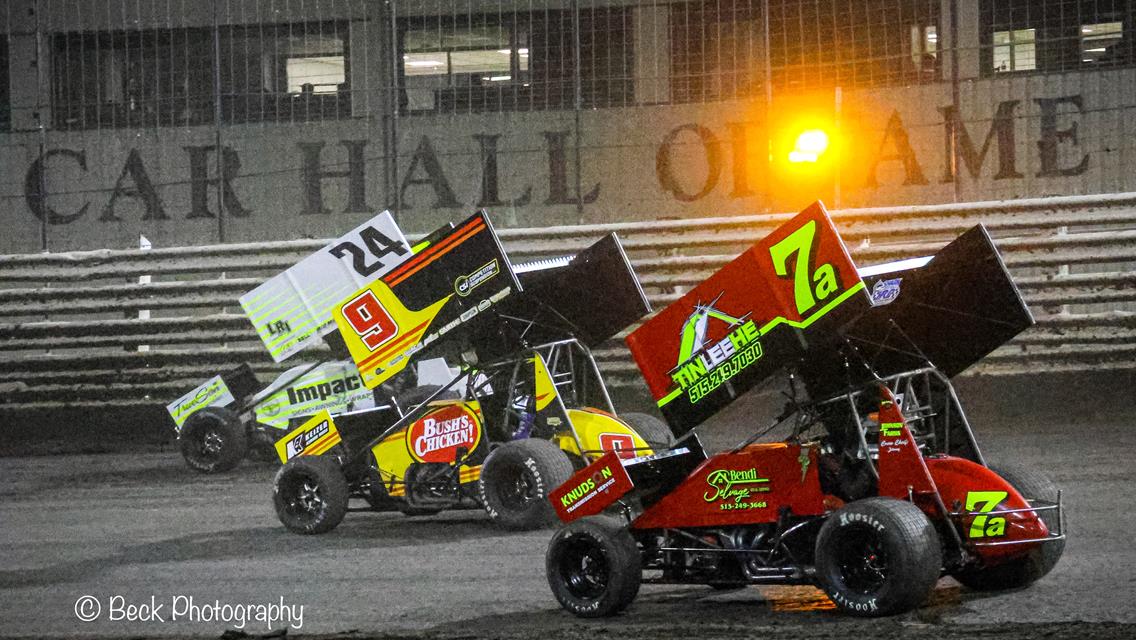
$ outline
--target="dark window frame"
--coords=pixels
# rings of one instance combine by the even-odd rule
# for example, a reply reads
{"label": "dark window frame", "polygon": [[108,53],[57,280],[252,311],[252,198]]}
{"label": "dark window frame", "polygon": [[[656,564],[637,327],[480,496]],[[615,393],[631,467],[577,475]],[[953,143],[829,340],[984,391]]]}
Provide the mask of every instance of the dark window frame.
{"label": "dark window frame", "polygon": [[[987,77],[1073,72],[1132,67],[1136,62],[1136,0],[1003,0],[980,0],[980,76]],[[994,69],[994,32],[1034,29],[1035,69],[998,71]],[[1081,26],[1108,22],[1122,22],[1121,39],[1114,55],[1100,61],[1084,62],[1081,55]]]}
{"label": "dark window frame", "polygon": [[[53,33],[50,39],[53,63],[51,77],[52,117],[56,130],[181,127],[214,125],[218,97],[214,89],[214,45],[212,27],[186,27],[157,29]],[[348,119],[351,115],[351,64],[349,31],[345,20],[261,25],[223,25],[220,29],[222,59],[229,63],[221,68],[221,116],[223,124],[304,122]],[[282,37],[307,34],[330,35],[341,40],[344,63],[343,90],[330,94],[309,95],[289,93],[284,65],[291,54],[277,44]],[[274,59],[276,86],[251,88],[252,77],[263,79],[265,59]],[[237,59],[236,52],[250,42],[259,42],[259,51],[244,49],[245,57]],[[256,74],[250,73],[249,60],[257,59]]]}
{"label": "dark window frame", "polygon": [[[406,115],[428,115],[572,109],[575,101],[571,36],[571,14],[569,10],[546,9],[526,12],[490,13],[403,17],[397,20],[397,87],[399,113]],[[519,35],[523,30],[527,35],[528,63],[525,80],[435,89],[434,109],[411,110],[407,91],[405,61],[407,32],[413,30],[455,31],[463,27],[480,27],[497,26],[507,29],[511,59],[517,58]],[[623,107],[634,104],[634,81],[633,38],[630,9],[625,6],[580,9],[582,107],[587,108]],[[591,28],[595,23],[607,27],[618,21],[622,23],[622,38],[603,38],[598,35],[613,33],[604,29]],[[617,68],[613,74],[608,68],[613,62]],[[511,60],[511,76],[517,69]]]}

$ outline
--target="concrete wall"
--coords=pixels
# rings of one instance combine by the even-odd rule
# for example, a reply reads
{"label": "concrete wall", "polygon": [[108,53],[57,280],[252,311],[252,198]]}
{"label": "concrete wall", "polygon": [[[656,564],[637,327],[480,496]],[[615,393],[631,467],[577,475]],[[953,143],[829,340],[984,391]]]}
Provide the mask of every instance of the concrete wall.
{"label": "concrete wall", "polygon": [[[135,246],[141,232],[159,247],[219,241],[217,177],[223,173],[227,205],[225,242],[333,236],[374,212],[394,205],[405,229],[422,232],[486,205],[501,225],[541,226],[583,222],[711,216],[797,209],[818,197],[834,207],[929,203],[1136,190],[1136,69],[981,78],[973,47],[977,42],[976,10],[960,14],[960,115],[959,176],[952,175],[950,84],[802,94],[775,93],[769,109],[762,94],[749,101],[669,105],[666,61],[667,12],[654,6],[633,9],[636,107],[596,109],[451,115],[389,116],[389,40],[377,2],[281,2],[273,17],[248,12],[245,2],[223,2],[223,19],[232,22],[349,18],[354,118],[332,122],[148,129],[51,131],[49,84],[42,69],[37,74],[35,25],[25,10],[36,2],[17,0],[8,14],[14,133],[0,133],[0,213],[7,233],[0,234],[0,253],[39,251],[45,234],[50,250]],[[57,30],[161,24],[210,24],[209,3],[156,0],[138,3],[91,1],[69,13],[58,0],[40,0],[41,20]],[[833,134],[830,150],[816,165],[792,165],[784,161],[798,131],[818,126]],[[218,135],[227,151],[220,172],[215,148]],[[38,60],[50,61],[50,51],[41,45]],[[415,11],[438,11],[421,2]]]}

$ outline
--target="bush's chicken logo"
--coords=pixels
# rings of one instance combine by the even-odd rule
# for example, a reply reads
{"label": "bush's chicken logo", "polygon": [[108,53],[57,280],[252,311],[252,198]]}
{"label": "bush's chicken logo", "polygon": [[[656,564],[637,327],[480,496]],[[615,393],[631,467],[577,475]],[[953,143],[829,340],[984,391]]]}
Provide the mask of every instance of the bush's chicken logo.
{"label": "bush's chicken logo", "polygon": [[463,405],[457,404],[434,411],[412,424],[407,435],[407,445],[413,458],[421,462],[429,462],[454,463],[460,448],[470,451],[477,447],[481,434],[481,427],[478,415]]}

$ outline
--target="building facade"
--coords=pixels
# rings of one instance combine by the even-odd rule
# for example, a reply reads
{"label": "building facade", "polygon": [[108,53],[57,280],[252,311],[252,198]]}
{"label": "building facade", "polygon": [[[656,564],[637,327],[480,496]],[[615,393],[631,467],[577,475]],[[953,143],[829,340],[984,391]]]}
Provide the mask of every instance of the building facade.
{"label": "building facade", "polygon": [[659,1],[467,0],[462,2],[334,0],[7,0],[0,16],[7,36],[0,44],[0,186],[3,253],[134,247],[142,233],[157,246],[330,237],[383,209],[391,209],[408,232],[423,232],[484,206],[503,227],[702,217],[794,210],[819,197],[831,207],[859,207],[1136,191],[1136,63],[1133,22],[1136,0],[690,0]]}

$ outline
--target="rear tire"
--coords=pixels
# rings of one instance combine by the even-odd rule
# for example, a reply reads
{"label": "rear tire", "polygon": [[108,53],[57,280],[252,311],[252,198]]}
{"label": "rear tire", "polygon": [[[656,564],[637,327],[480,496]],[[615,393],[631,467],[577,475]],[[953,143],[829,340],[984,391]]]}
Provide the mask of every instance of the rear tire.
{"label": "rear tire", "polygon": [[288,461],[277,473],[274,480],[274,504],[279,520],[290,531],[300,534],[320,534],[334,529],[342,520],[347,511],[349,496],[346,479],[338,462],[332,458],[316,456],[300,456]]}
{"label": "rear tire", "polygon": [[[992,591],[1022,588],[1036,581],[1051,571],[1062,556],[1065,540],[1041,543],[1025,556],[999,565],[959,571],[952,576],[965,586],[978,591]],[[1012,486],[1030,503],[1038,499],[1056,504],[1058,490],[1056,484],[1045,474],[1034,469],[1015,465],[1003,465],[989,467]],[[1059,529],[1058,515],[1051,511],[1043,511],[1038,514],[1050,531]]]}
{"label": "rear tire", "polygon": [[556,522],[557,518],[548,498],[550,492],[568,480],[574,469],[569,457],[559,448],[547,440],[527,439],[505,443],[491,452],[483,464],[478,486],[480,498],[491,519],[505,528],[517,530],[528,530],[550,525]]}
{"label": "rear tire", "polygon": [[546,572],[552,592],[563,608],[577,616],[588,618],[613,615],[627,607],[637,595],[642,578],[641,557],[637,544],[622,521],[612,516],[599,515],[586,517],[571,523],[557,532],[551,541],[546,556]]}
{"label": "rear tire", "polygon": [[924,602],[940,576],[942,559],[939,538],[930,520],[913,504],[891,498],[873,497],[851,503],[832,514],[820,529],[816,544],[816,562],[817,580],[833,602],[842,610],[853,615],[871,617],[899,614],[915,608]]}
{"label": "rear tire", "polygon": [[182,426],[178,439],[180,450],[187,464],[191,469],[203,473],[217,473],[230,470],[238,465],[247,452],[247,433],[236,413],[229,408],[210,406],[199,410],[191,415]]}
{"label": "rear tire", "polygon": [[633,428],[640,437],[656,451],[672,448],[675,441],[675,437],[671,429],[666,423],[652,415],[641,413],[626,413],[619,416],[621,420]]}

